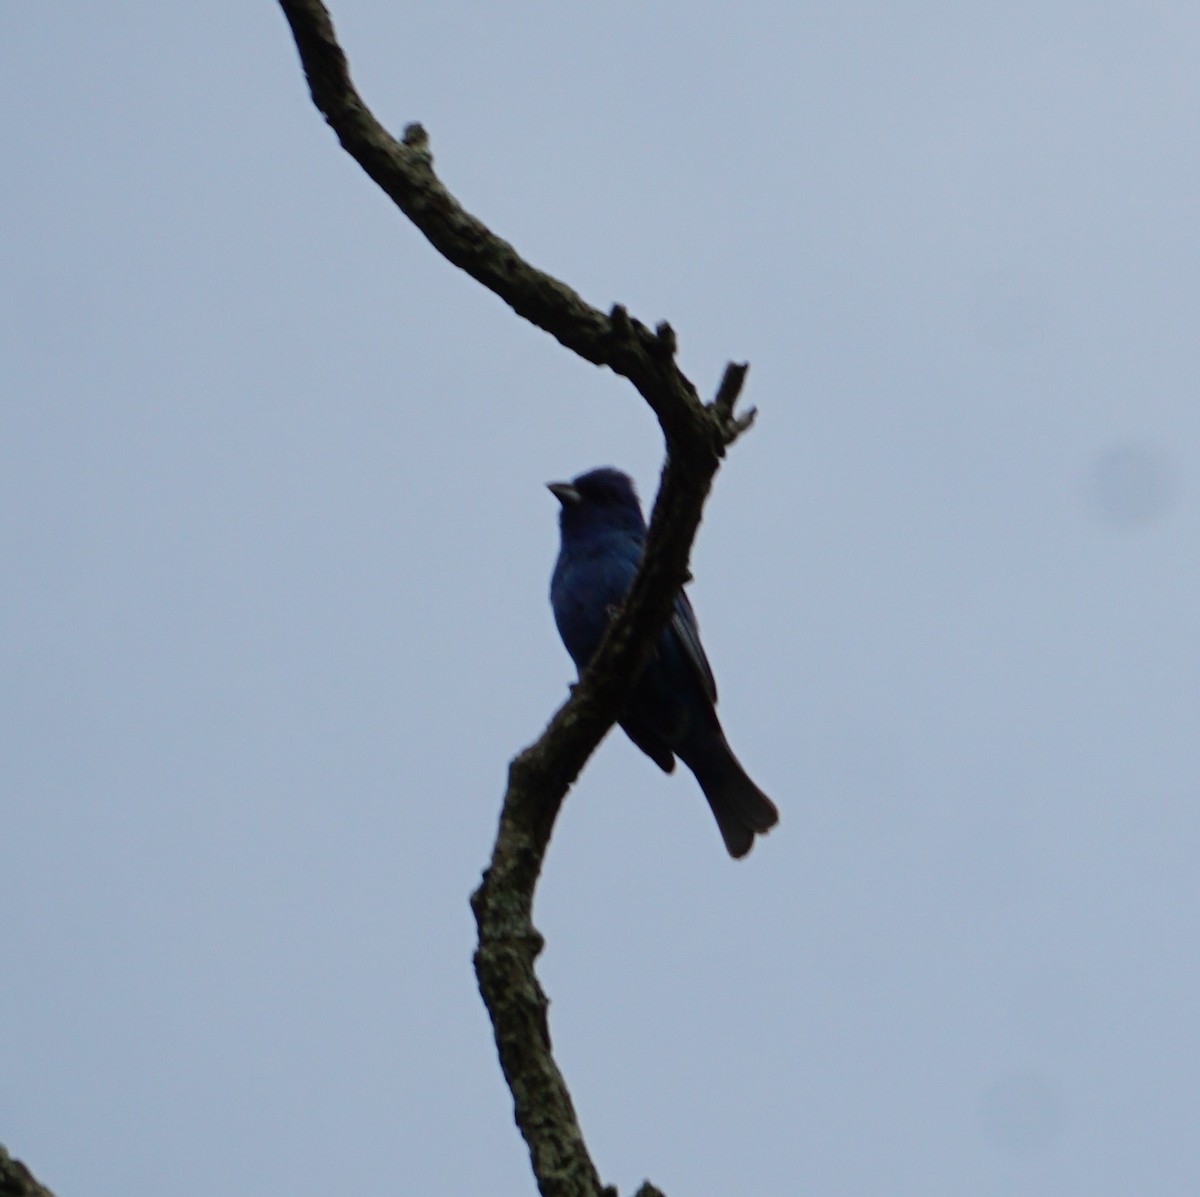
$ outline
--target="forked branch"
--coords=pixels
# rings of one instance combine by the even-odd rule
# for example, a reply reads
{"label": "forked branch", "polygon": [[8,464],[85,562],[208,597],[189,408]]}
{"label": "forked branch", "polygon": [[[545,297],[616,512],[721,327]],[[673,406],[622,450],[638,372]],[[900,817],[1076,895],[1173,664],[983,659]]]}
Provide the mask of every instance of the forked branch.
{"label": "forked branch", "polygon": [[[398,141],[375,118],[354,87],[327,10],[319,0],[279,0],[297,45],[312,97],[342,145],[441,254],[573,352],[630,380],[653,410],[663,431],[667,453],[642,563],[626,603],[567,702],[555,714],[539,739],[511,762],[493,855],[472,901],[480,938],[474,961],[480,990],[492,1021],[501,1065],[513,1096],[516,1121],[527,1142],[540,1191],[547,1197],[599,1197],[616,1191],[604,1188],[584,1143],[568,1090],[552,1056],[545,997],[533,968],[543,942],[532,922],[533,895],[555,821],[567,790],[619,714],[688,573],[688,559],[710,486],[726,447],[752,423],[753,411],[735,414],[747,367],[729,364],[712,404],[704,404],[676,362],[676,334],[665,321],[652,330],[617,305],[606,313],[588,303],[569,286],[530,265],[506,242],[463,208],[435,174],[428,136],[420,125],[410,124]],[[647,1183],[641,1197],[662,1197]]]}

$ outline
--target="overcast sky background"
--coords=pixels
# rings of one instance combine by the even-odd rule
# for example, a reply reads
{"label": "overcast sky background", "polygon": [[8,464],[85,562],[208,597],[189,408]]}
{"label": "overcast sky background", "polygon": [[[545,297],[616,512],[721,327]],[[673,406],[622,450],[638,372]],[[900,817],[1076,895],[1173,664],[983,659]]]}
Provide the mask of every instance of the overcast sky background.
{"label": "overcast sky background", "polygon": [[[1193,4],[399,4],[345,0],[333,12],[358,85],[385,124],[426,123],[441,176],[472,212],[594,303],[675,325],[684,369],[710,395],[727,359],[748,359],[759,424],[728,456],[696,545],[692,588],[734,748],[783,812],[779,829],[733,864],[690,775],[664,776],[618,735],[606,741],[564,807],[536,908],[556,1046],[602,1175],[625,1193],[648,1176],[673,1197],[734,1192],[774,1197],[1192,1197],[1200,1191],[1199,648],[1200,10]],[[573,675],[548,613],[556,505],[541,484],[604,463],[626,467],[651,499],[662,453],[654,421],[629,385],[576,359],[440,259],[341,150],[310,103],[284,19],[273,5],[5,5],[0,16],[3,229],[0,445],[3,854],[0,1139],[60,1194],[532,1193],[533,1185],[473,978],[469,897],[490,849],[508,759],[539,733]]]}

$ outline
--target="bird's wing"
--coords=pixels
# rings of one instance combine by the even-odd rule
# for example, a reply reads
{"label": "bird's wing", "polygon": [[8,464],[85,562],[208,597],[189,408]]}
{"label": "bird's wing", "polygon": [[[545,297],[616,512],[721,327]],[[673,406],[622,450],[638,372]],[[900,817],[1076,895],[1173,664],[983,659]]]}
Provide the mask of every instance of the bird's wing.
{"label": "bird's wing", "polygon": [[685,593],[681,591],[677,597],[674,611],[668,626],[674,633],[683,647],[688,661],[695,671],[710,701],[715,704],[717,700],[717,690],[714,676],[700,640],[697,621],[691,604]]}
{"label": "bird's wing", "polygon": [[664,741],[656,729],[644,719],[638,719],[632,714],[619,721],[622,728],[634,744],[649,757],[666,773],[671,773],[675,765],[675,758],[672,750]]}

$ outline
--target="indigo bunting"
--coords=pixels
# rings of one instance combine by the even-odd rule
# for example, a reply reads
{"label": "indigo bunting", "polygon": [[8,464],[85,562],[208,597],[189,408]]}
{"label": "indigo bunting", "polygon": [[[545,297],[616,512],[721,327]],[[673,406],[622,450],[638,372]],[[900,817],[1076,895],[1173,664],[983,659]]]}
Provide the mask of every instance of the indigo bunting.
{"label": "indigo bunting", "polygon": [[[715,710],[716,686],[689,599],[680,590],[671,616],[619,722],[629,738],[665,772],[672,772],[677,755],[695,775],[714,814],[728,853],[738,859],[750,851],[755,835],[767,832],[779,819],[775,806],[748,776],[728,746]],[[632,583],[644,548],[646,526],[631,478],[614,468],[599,468],[569,481],[547,484],[560,503],[561,546],[552,577],[550,595],[555,620],[563,642],[580,673],[589,662]]]}

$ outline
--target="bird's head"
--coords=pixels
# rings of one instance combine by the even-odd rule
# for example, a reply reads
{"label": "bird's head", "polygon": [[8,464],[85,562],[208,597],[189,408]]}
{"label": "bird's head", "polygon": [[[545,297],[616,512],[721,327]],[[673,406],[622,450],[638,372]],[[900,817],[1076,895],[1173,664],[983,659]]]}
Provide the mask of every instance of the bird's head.
{"label": "bird's head", "polygon": [[634,485],[629,476],[613,467],[603,467],[582,474],[569,482],[547,483],[548,488],[561,503],[560,526],[564,536],[611,530],[644,535],[645,524]]}

